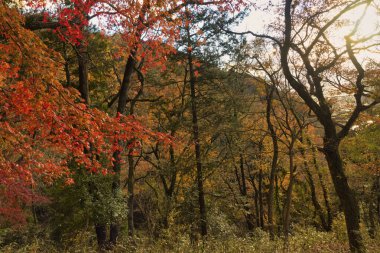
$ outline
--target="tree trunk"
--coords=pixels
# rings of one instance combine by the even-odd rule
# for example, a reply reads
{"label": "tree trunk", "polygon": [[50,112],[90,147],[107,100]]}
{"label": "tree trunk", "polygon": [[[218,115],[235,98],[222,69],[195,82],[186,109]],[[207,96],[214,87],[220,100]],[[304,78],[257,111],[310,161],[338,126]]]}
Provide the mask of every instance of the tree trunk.
{"label": "tree trunk", "polygon": [[294,175],[295,166],[294,165],[294,159],[293,148],[291,145],[289,153],[289,171],[290,175],[289,184],[286,193],[286,197],[284,206],[283,211],[283,225],[284,235],[286,240],[288,239],[290,224],[290,215],[292,196],[292,192],[295,178]]}
{"label": "tree trunk", "polygon": [[[128,99],[128,95],[131,83],[131,79],[136,63],[137,46],[140,41],[143,31],[144,27],[142,24],[145,18],[145,14],[150,5],[149,1],[143,1],[139,18],[139,24],[137,30],[135,34],[136,41],[131,49],[129,57],[128,57],[124,71],[123,78],[118,94],[117,117],[119,114],[123,116],[126,112],[126,107]],[[133,162],[133,158],[129,152],[128,157],[129,170],[128,187],[128,208],[130,208],[128,211],[128,229],[130,234],[132,228],[132,235],[133,233],[133,197],[134,173]],[[115,174],[112,186],[112,189],[116,197],[119,192],[121,192],[120,185],[121,156],[121,151],[114,151],[114,165],[113,170]],[[119,234],[120,227],[119,223],[116,218],[111,225],[110,230],[110,241],[111,245],[115,245]],[[120,142],[119,145],[123,145]],[[133,108],[130,109],[133,111]]]}
{"label": "tree trunk", "polygon": [[[195,90],[196,80],[191,52],[188,52],[188,59],[190,79],[191,99],[192,124],[193,126],[193,137],[195,152],[196,163],[197,177],[197,182],[198,198],[200,217],[200,223],[199,223],[201,235],[206,237],[207,233],[207,226],[206,207],[204,195],[203,184],[203,177],[201,157],[201,149],[199,137],[199,131],[196,100],[196,92]],[[190,41],[190,34],[189,39]]]}
{"label": "tree trunk", "polygon": [[[275,199],[277,214],[281,215],[283,212],[281,208],[280,196],[279,189],[280,191],[279,181],[279,177],[277,173],[275,176],[275,190],[274,188],[275,195]],[[281,234],[281,224],[277,224],[277,235],[280,236]]]}
{"label": "tree trunk", "polygon": [[[94,226],[96,234],[98,246],[100,250],[102,250],[106,249],[107,245],[106,238],[107,240],[107,229],[105,224],[101,222],[97,223],[94,224]],[[91,200],[94,202],[99,201],[100,197],[98,193],[98,190],[94,182],[90,181],[88,186],[90,197],[91,195],[93,199]]]}
{"label": "tree trunk", "polygon": [[95,228],[97,239],[98,246],[101,251],[105,249],[106,249],[106,245],[107,235],[106,226],[103,224],[95,224]]}
{"label": "tree trunk", "polygon": [[263,176],[262,169],[260,169],[259,172],[259,184],[258,188],[259,198],[259,202],[260,218],[259,217],[260,222],[260,226],[263,230],[265,225],[264,222],[264,213],[263,196],[263,191],[262,187],[263,183]]}
{"label": "tree trunk", "polygon": [[[305,154],[305,149],[301,146],[300,151],[300,152],[304,161],[303,164],[304,170],[306,174],[308,185],[309,183],[311,197],[312,203],[317,214],[321,221],[322,228],[326,231],[330,231],[331,227],[326,220],[323,210],[318,200],[316,189],[312,173],[311,173]],[[316,158],[315,161],[316,163]]]}
{"label": "tree trunk", "polygon": [[[89,89],[88,78],[88,70],[89,62],[87,48],[83,42],[76,47],[78,66],[79,85],[78,89],[83,100],[85,104],[89,105],[90,103]],[[102,250],[106,249],[107,245],[107,229],[105,224],[99,223],[94,224],[99,249]],[[65,64],[65,68],[67,85],[70,85],[71,80],[70,79],[70,75],[68,63],[66,60]],[[96,187],[90,186],[90,192],[96,195]],[[95,198],[99,199],[97,196]]]}
{"label": "tree trunk", "polygon": [[[160,175],[164,190],[165,198],[165,207],[163,219],[163,228],[168,230],[169,226],[169,217],[172,207],[173,196],[175,188],[177,176],[177,172],[176,168],[174,150],[173,145],[170,145],[169,149],[170,161],[170,167],[171,171],[170,172],[171,174],[169,187],[166,180],[166,179],[164,175]],[[174,131],[172,131],[172,135],[174,138]]]}
{"label": "tree trunk", "polygon": [[312,146],[310,139],[307,138],[308,145],[311,147],[313,160],[313,164],[317,172],[319,182],[322,188],[323,197],[326,210],[327,219],[326,224],[326,231],[328,232],[332,230],[332,226],[333,218],[327,189],[326,185],[323,179],[323,176],[318,163],[317,160],[317,156],[316,152],[317,152],[316,148]]}
{"label": "tree trunk", "polygon": [[354,252],[365,252],[361,234],[360,231],[360,215],[358,203],[354,194],[348,184],[339,150],[340,143],[338,139],[324,137],[324,152],[328,165],[334,186],[343,208],[351,251]]}
{"label": "tree trunk", "polygon": [[254,227],[254,222],[253,224],[254,219],[253,215],[249,207],[249,203],[247,199],[247,190],[245,173],[244,168],[244,163],[243,156],[244,155],[240,154],[240,165],[241,183],[241,187],[240,191],[243,198],[243,208],[245,213],[245,217],[248,231],[253,231]]}
{"label": "tree trunk", "polygon": [[128,176],[128,203],[128,214],[127,218],[128,222],[128,235],[133,238],[134,232],[134,160],[132,155],[128,153],[128,169],[129,167]]}
{"label": "tree trunk", "polygon": [[255,183],[254,178],[252,175],[251,178],[252,185],[254,189],[254,196],[253,194],[254,200],[255,209],[256,225],[258,227],[260,227],[260,215],[259,198],[259,192],[257,188]]}
{"label": "tree trunk", "polygon": [[[71,78],[69,60],[67,53],[67,50],[66,43],[63,43],[63,57],[65,62],[64,64],[64,68],[66,80],[66,87],[70,87],[71,85]],[[83,98],[85,98],[84,96]]]}
{"label": "tree trunk", "polygon": [[[128,97],[128,93],[133,72],[135,64],[136,64],[135,59],[135,49],[128,58],[126,65],[122,82],[118,95],[118,99],[117,114],[125,114]],[[114,174],[112,186],[112,190],[116,199],[121,190],[120,187],[120,182],[121,160],[121,152],[118,150],[113,153],[114,162],[113,169]],[[111,245],[115,245],[117,241],[119,234],[120,227],[119,223],[116,218],[112,223],[110,227],[110,241]],[[119,145],[123,145],[120,142]],[[131,212],[131,210],[128,211]]]}
{"label": "tree trunk", "polygon": [[87,50],[86,46],[85,46],[81,43],[77,48],[77,55],[78,65],[79,83],[79,87],[78,89],[80,93],[82,98],[84,99],[86,104],[90,104],[89,94],[88,73],[88,68],[89,62]]}
{"label": "tree trunk", "polygon": [[318,215],[321,221],[321,224],[324,230],[326,231],[330,231],[330,228],[326,220],[321,206],[318,200],[316,193],[315,185],[313,177],[310,171],[306,162],[304,164],[304,168],[307,176],[307,180],[309,184],[311,196],[312,203],[314,207],[315,211]]}
{"label": "tree trunk", "polygon": [[380,176],[377,176],[375,180],[374,186],[375,200],[373,201],[376,201],[376,208],[377,220],[379,224],[380,222]]}
{"label": "tree trunk", "polygon": [[270,237],[273,241],[274,237],[274,226],[273,217],[274,195],[274,188],[276,172],[277,168],[278,152],[278,147],[277,136],[275,130],[271,121],[271,117],[272,100],[275,87],[271,85],[269,92],[267,88],[267,94],[266,101],[267,99],[266,114],[266,119],[267,125],[271,135],[273,147],[273,154],[271,166],[269,182],[268,203],[268,224],[270,235]]}
{"label": "tree trunk", "polygon": [[[112,186],[112,190],[114,197],[114,198],[118,198],[120,193],[120,181],[121,161],[121,152],[119,151],[115,151],[113,155],[114,160],[113,173],[114,171]],[[119,232],[119,225],[116,218],[116,220],[112,220],[110,226],[110,242],[111,246],[116,244]]]}
{"label": "tree trunk", "polygon": [[375,214],[374,216],[375,210],[375,206],[373,200],[369,200],[368,207],[368,232],[369,236],[373,239],[375,238],[375,231],[376,227],[375,222]]}

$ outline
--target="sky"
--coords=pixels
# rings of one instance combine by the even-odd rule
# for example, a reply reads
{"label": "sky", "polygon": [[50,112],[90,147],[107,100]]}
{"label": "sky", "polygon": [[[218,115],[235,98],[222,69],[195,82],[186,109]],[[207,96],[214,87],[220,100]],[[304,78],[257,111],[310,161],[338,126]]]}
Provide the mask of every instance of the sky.
{"label": "sky", "polygon": [[[267,11],[261,9],[268,4],[268,0],[255,0],[256,7],[251,8],[251,12],[239,26],[234,29],[234,31],[241,32],[250,31],[261,34],[265,34],[269,32],[264,28],[269,24],[275,21],[278,16],[272,15]],[[376,33],[380,33],[380,12],[373,7],[369,7],[367,10],[359,27],[358,32],[359,37],[367,36]],[[344,37],[349,34],[353,27],[353,21],[360,19],[365,8],[364,5],[351,11],[342,16],[343,19],[351,20],[352,24],[345,28],[330,30],[330,37],[334,44],[343,47],[345,42]],[[360,56],[363,60],[367,57],[374,57],[380,60],[380,49],[378,46],[377,49],[371,50],[373,51]],[[272,4],[276,6],[280,6],[283,5],[284,0],[271,0]],[[374,0],[379,6],[380,4],[380,0]],[[378,36],[377,41],[380,45],[380,36]]]}
{"label": "sky", "polygon": [[244,32],[249,30],[254,31],[258,33],[262,33],[264,32],[264,28],[265,26],[268,22],[265,17],[265,13],[264,13],[260,11],[253,11],[249,16],[245,18],[241,24],[237,27],[236,31],[240,32]]}
{"label": "sky", "polygon": [[[255,0],[255,7],[252,8],[249,16],[240,24],[236,30],[240,32],[250,30],[259,33],[265,33],[265,26],[272,22],[276,20],[276,16],[272,15],[264,10],[259,10],[268,4],[268,0]],[[378,13],[374,7],[368,9],[361,25],[359,28],[361,34],[367,35],[372,33],[380,28],[380,13]],[[347,13],[343,18],[347,18],[353,20],[359,19],[365,7],[363,6]],[[283,0],[273,0],[271,1],[274,5],[278,6],[283,4]],[[347,29],[343,29],[340,31],[335,31],[341,35],[349,33]]]}
{"label": "sky", "polygon": [[[370,7],[366,10],[364,5],[351,11],[342,16],[343,19],[351,20],[351,25],[347,27],[338,29],[331,29],[330,32],[329,37],[334,45],[345,47],[345,41],[344,37],[351,32],[355,21],[360,19],[364,11],[366,11],[361,23],[358,29],[358,37],[366,37],[375,33],[380,33],[380,12],[373,7]],[[267,34],[265,27],[276,19],[279,16],[272,15],[266,11],[260,10],[260,8],[252,8],[250,15],[237,27],[233,31],[241,32],[250,31],[261,34]],[[377,36],[373,42],[379,45],[370,50],[366,50],[362,53],[359,53],[357,56],[360,62],[363,62],[370,59],[380,62],[380,36]],[[267,0],[257,0],[256,2],[257,6],[263,6],[269,3]],[[273,0],[273,2],[278,5],[283,3],[283,0]],[[343,107],[347,106],[348,100],[344,103],[340,100],[339,104]],[[344,99],[348,96],[344,94],[340,94]],[[376,3],[380,5],[380,0],[375,0]],[[330,97],[337,97],[338,96],[330,94]],[[253,38],[251,35],[247,38]]]}

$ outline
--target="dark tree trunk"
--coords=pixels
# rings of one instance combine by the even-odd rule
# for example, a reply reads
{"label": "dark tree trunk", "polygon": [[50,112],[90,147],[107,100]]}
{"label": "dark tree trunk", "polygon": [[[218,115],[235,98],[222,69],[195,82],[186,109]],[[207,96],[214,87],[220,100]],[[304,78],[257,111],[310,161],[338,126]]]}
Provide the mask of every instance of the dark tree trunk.
{"label": "dark tree trunk", "polygon": [[255,183],[254,178],[252,175],[251,178],[252,185],[254,189],[254,196],[253,194],[254,200],[255,210],[256,226],[259,227],[260,227],[260,215],[259,198],[259,193],[258,188],[257,188]]}
{"label": "dark tree trunk", "polygon": [[[195,87],[196,83],[196,79],[192,56],[192,52],[188,52],[188,59],[190,79],[191,101],[192,124],[193,126],[193,137],[195,152],[196,163],[197,177],[198,203],[199,204],[200,220],[199,227],[200,225],[200,232],[202,236],[207,236],[207,224],[206,207],[204,195],[203,182],[203,175],[201,157],[201,149],[199,135],[199,131],[197,111],[197,101]],[[190,34],[189,39],[190,41]]]}
{"label": "dark tree trunk", "polygon": [[102,250],[106,249],[107,231],[106,226],[102,224],[95,224],[95,228],[97,239],[98,247]]}
{"label": "dark tree trunk", "polygon": [[316,153],[317,151],[315,147],[312,147],[312,143],[311,143],[310,139],[307,139],[308,144],[311,148],[312,152],[312,159],[314,167],[317,171],[318,179],[322,189],[323,197],[326,210],[327,219],[326,222],[326,231],[331,231],[332,227],[333,218],[329,199],[327,188],[323,178],[323,176],[318,163],[317,159],[317,155]]}
{"label": "dark tree trunk", "polygon": [[169,227],[169,218],[171,207],[172,197],[167,195],[166,194],[165,203],[165,208],[163,217],[162,222],[163,227],[164,229],[168,229]]}
{"label": "dark tree trunk", "polygon": [[[135,34],[136,41],[127,60],[120,88],[118,94],[117,117],[119,114],[123,116],[126,112],[126,107],[128,100],[129,91],[131,83],[132,74],[134,73],[136,63],[137,45],[141,37],[144,28],[143,22],[144,24],[145,14],[150,5],[149,1],[143,1],[140,14],[138,19],[139,23],[138,28]],[[128,153],[129,174],[128,183],[128,205],[129,209],[128,212],[128,226],[129,234],[133,233],[133,202],[134,170],[133,157]],[[112,187],[114,193],[116,198],[117,198],[121,191],[120,184],[121,158],[121,151],[115,151],[113,155],[114,159],[114,167],[113,165],[114,177]],[[120,225],[117,219],[112,222],[110,229],[110,240],[111,246],[116,244],[119,235],[120,229]],[[133,107],[131,104],[131,112],[133,112]],[[120,146],[124,143],[119,143]]]}
{"label": "dark tree trunk", "polygon": [[278,153],[278,143],[277,136],[275,130],[271,121],[271,113],[273,94],[276,88],[272,85],[271,87],[267,87],[267,95],[266,99],[267,103],[266,108],[266,120],[268,129],[269,129],[272,140],[273,148],[273,153],[270,174],[269,181],[268,204],[268,225],[271,239],[274,239],[274,224],[273,217],[274,195],[274,187],[277,167]]}
{"label": "dark tree trunk", "polygon": [[247,229],[250,231],[253,231],[254,227],[254,217],[249,207],[249,203],[247,199],[247,189],[245,172],[244,167],[244,163],[243,156],[244,155],[240,154],[240,164],[241,184],[240,191],[243,198],[243,208],[245,213],[245,217],[247,225]]}
{"label": "dark tree trunk", "polygon": [[374,199],[376,207],[376,214],[378,223],[380,223],[380,176],[377,176],[374,183],[373,188],[374,195],[375,199]]}
{"label": "dark tree trunk", "polygon": [[303,167],[307,177],[307,181],[309,185],[312,203],[314,207],[316,213],[321,221],[321,225],[324,230],[326,231],[330,231],[331,227],[326,220],[322,207],[319,202],[318,199],[316,191],[315,183],[307,161],[306,159],[307,159],[305,155],[305,149],[301,146],[300,151],[300,152],[304,161],[303,163]]}
{"label": "dark tree trunk", "polygon": [[263,173],[261,168],[259,171],[259,184],[258,188],[259,200],[260,219],[259,217],[260,222],[260,226],[263,230],[265,225],[264,222],[264,213],[263,196]]}
{"label": "dark tree trunk", "polygon": [[71,77],[69,69],[69,63],[66,61],[64,66],[66,79],[66,85],[68,88],[71,84]]}
{"label": "dark tree trunk", "polygon": [[364,252],[364,247],[360,231],[360,216],[358,203],[353,191],[351,189],[348,184],[346,175],[345,175],[343,166],[342,159],[339,152],[339,147],[340,141],[334,138],[330,138],[324,137],[324,152],[328,165],[335,189],[342,205],[345,216],[346,226],[350,243],[350,247],[352,252]]}
{"label": "dark tree trunk", "polygon": [[[78,89],[84,102],[88,105],[90,104],[89,88],[88,79],[88,69],[89,63],[87,47],[82,43],[76,47],[78,66],[79,85]],[[99,223],[94,225],[97,238],[98,246],[103,251],[107,246],[107,229],[105,224]],[[66,79],[68,86],[71,82],[70,78],[70,74],[67,61],[65,65]],[[93,189],[89,189],[92,191],[92,194],[96,194]],[[90,188],[96,188],[91,185]],[[95,198],[99,198],[97,195]]]}
{"label": "dark tree trunk", "polygon": [[128,156],[128,169],[129,167],[128,174],[128,204],[128,213],[127,217],[128,223],[128,235],[133,238],[134,232],[134,183],[134,161],[133,157],[130,153]]}
{"label": "dark tree trunk", "polygon": [[289,183],[288,187],[286,191],[286,197],[284,206],[283,211],[283,227],[285,239],[287,240],[288,238],[290,226],[290,215],[291,207],[292,195],[293,187],[295,179],[294,172],[295,168],[294,163],[293,145],[292,143],[290,148],[289,155],[289,170],[290,176]]}
{"label": "dark tree trunk", "polygon": [[[282,211],[281,207],[280,194],[279,177],[277,173],[275,176],[275,190],[274,188],[275,194],[275,199],[277,214],[281,215],[283,211]],[[281,224],[277,224],[277,235],[280,236],[281,234]]]}
{"label": "dark tree trunk", "polygon": [[369,236],[373,239],[375,238],[375,231],[376,227],[375,222],[375,206],[373,200],[369,200],[368,207],[368,232]]}
{"label": "dark tree trunk", "polygon": [[[121,86],[119,90],[118,97],[117,115],[120,114],[125,114],[126,110],[126,107],[128,99],[128,93],[132,76],[136,62],[135,61],[135,51],[132,51],[131,55],[128,57]],[[113,153],[114,162],[113,169],[114,174],[112,186],[112,191],[117,199],[121,191],[120,186],[120,182],[121,160],[121,152],[118,150]],[[120,225],[118,221],[114,219],[110,227],[110,241],[111,245],[115,245],[117,241],[119,235]],[[133,212],[132,210],[128,210],[129,212]],[[120,142],[119,145],[123,145]]]}
{"label": "dark tree trunk", "polygon": [[128,94],[130,86],[132,74],[133,74],[135,65],[136,63],[135,59],[136,53],[134,50],[129,57],[127,61],[125,69],[121,86],[119,90],[118,96],[118,100],[117,113],[120,114],[125,114],[126,110],[126,107],[128,99]]}
{"label": "dark tree trunk", "polygon": [[[118,198],[120,193],[120,180],[121,160],[121,152],[119,151],[115,151],[113,155],[114,160],[113,171],[114,172],[112,186],[112,191],[114,195],[115,198]],[[109,234],[110,232],[110,242],[111,246],[116,244],[119,232],[119,225],[117,221],[112,219],[111,223],[110,228]]]}
{"label": "dark tree trunk", "polygon": [[[163,184],[164,188],[165,198],[165,208],[163,220],[163,226],[165,229],[169,228],[169,220],[168,222],[170,211],[171,213],[172,206],[173,196],[176,184],[177,176],[177,172],[175,160],[174,150],[173,145],[170,145],[169,149],[170,161],[170,167],[171,171],[170,172],[171,174],[169,187],[164,176],[165,175],[161,175],[161,180]],[[174,136],[174,131],[172,131],[172,136]]]}
{"label": "dark tree trunk", "polygon": [[314,207],[315,211],[320,219],[321,220],[321,224],[324,230],[326,231],[330,231],[330,227],[329,227],[324,215],[322,208],[319,202],[317,197],[315,185],[313,177],[310,171],[306,162],[304,164],[305,171],[307,176],[307,180],[309,184],[311,197],[312,203]]}
{"label": "dark tree trunk", "polygon": [[252,233],[252,232],[255,226],[254,225],[254,220],[255,218],[253,214],[252,214],[250,209],[248,208],[250,207],[245,206],[245,208],[244,208],[247,213],[245,216],[248,232],[249,231],[251,235]]}
{"label": "dark tree trunk", "polygon": [[114,223],[110,224],[110,239],[109,239],[111,246],[116,245],[117,240],[120,230],[120,225],[117,223]]}
{"label": "dark tree trunk", "polygon": [[[88,74],[88,70],[89,62],[87,48],[81,43],[76,49],[77,53],[78,67],[79,83],[79,87],[78,89],[80,93],[82,98],[84,99],[86,104],[90,104],[89,93]],[[66,74],[67,76],[67,71]]]}
{"label": "dark tree trunk", "polygon": [[65,75],[66,79],[66,87],[70,87],[71,85],[71,78],[70,69],[69,58],[67,54],[67,48],[66,43],[63,43],[63,57],[65,61],[64,66]]}

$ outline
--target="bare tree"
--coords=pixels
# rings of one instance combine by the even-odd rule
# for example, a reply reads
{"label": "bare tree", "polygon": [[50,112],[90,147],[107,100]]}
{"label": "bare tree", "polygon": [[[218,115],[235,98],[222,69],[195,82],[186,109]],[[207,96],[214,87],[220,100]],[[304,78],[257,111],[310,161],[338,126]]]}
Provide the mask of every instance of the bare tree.
{"label": "bare tree", "polygon": [[[359,230],[360,216],[358,203],[354,193],[348,183],[339,148],[342,139],[347,136],[351,128],[361,113],[379,103],[379,99],[373,99],[367,104],[363,103],[364,98],[369,97],[370,93],[367,88],[365,67],[358,59],[358,52],[378,44],[370,42],[380,33],[360,37],[356,34],[369,5],[373,4],[372,0],[367,1],[361,0],[327,2],[324,1],[299,1],[285,0],[280,12],[284,17],[284,23],[271,26],[278,32],[283,31],[277,37],[266,34],[258,34],[251,31],[238,34],[250,34],[256,37],[272,41],[279,50],[283,74],[290,85],[298,94],[315,115],[324,129],[323,146],[320,150],[324,153],[335,189],[343,208],[351,252],[364,252],[365,248],[362,241],[362,237]],[[345,14],[362,6],[366,6],[361,17],[356,21],[352,30],[348,35],[344,37],[345,44],[341,46],[334,44],[329,36],[329,30],[337,29]],[[329,98],[332,89],[353,98],[353,107],[338,121]],[[298,58],[298,61],[294,61],[294,57]],[[341,69],[350,69],[345,72]]]}

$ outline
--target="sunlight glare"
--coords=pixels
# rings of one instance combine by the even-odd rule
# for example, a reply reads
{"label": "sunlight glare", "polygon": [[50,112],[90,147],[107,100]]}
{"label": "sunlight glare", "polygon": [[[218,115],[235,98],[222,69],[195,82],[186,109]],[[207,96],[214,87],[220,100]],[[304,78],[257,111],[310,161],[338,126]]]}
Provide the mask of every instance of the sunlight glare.
{"label": "sunlight glare", "polygon": [[[357,37],[366,37],[379,32],[380,24],[380,14],[373,6],[369,6],[364,15],[362,20],[361,21],[356,34]],[[365,6],[361,6],[361,7],[355,9],[349,12],[345,15],[344,14],[343,18],[348,19],[351,24],[351,25],[346,28],[348,29],[342,28],[343,29],[345,33],[344,35],[348,35],[352,30],[356,22],[360,19],[363,14],[365,10]]]}

